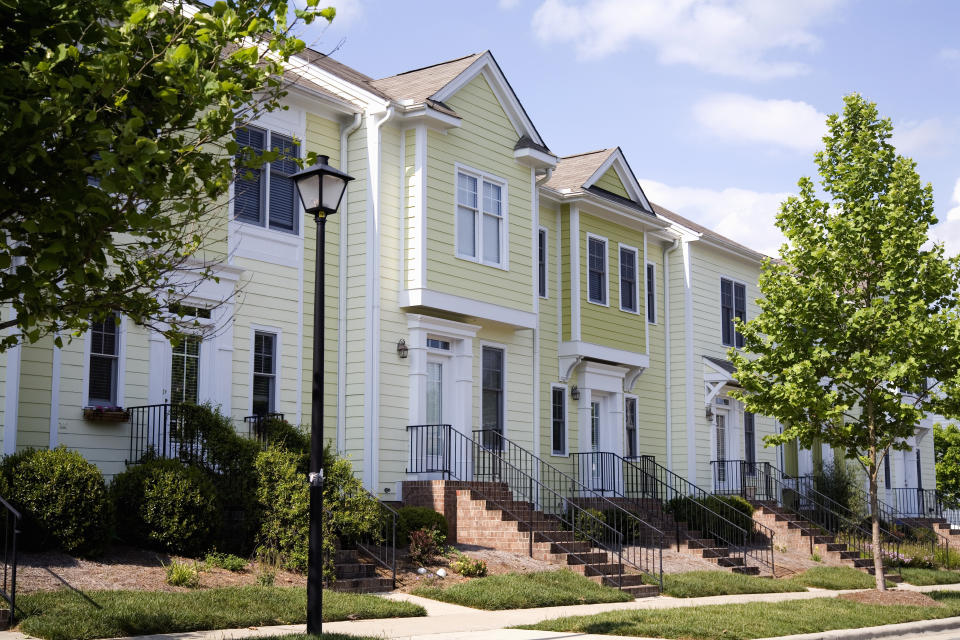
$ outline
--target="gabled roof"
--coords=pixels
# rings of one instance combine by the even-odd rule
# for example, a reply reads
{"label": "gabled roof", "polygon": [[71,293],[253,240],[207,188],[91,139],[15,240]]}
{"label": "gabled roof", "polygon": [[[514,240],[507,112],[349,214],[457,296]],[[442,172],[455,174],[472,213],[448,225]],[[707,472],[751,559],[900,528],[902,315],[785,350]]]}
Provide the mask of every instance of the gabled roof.
{"label": "gabled roof", "polygon": [[761,261],[767,256],[711,230],[697,223],[655,203],[652,203],[653,209],[657,215],[667,220],[671,221],[699,234],[703,237],[742,253],[754,260]]}
{"label": "gabled roof", "polygon": [[[563,194],[591,193],[637,206],[651,214],[655,213],[650,204],[619,147],[615,147],[563,157],[559,161],[550,179],[544,186]],[[616,194],[605,191],[593,185],[610,169],[614,170],[630,197],[626,199]]]}
{"label": "gabled roof", "polygon": [[372,86],[396,100],[408,100],[415,104],[426,104],[437,105],[454,115],[453,111],[438,101],[433,100],[433,96],[462,73],[483,54],[473,54],[460,58],[418,69],[407,71],[396,75],[372,81]]}

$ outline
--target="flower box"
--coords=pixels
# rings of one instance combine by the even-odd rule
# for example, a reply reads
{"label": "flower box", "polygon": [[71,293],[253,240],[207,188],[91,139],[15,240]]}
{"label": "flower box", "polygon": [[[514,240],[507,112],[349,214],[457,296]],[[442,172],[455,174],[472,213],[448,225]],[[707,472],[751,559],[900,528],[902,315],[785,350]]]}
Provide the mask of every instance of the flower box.
{"label": "flower box", "polygon": [[94,407],[87,407],[83,408],[83,416],[85,420],[105,422],[124,422],[129,421],[130,417],[129,411],[119,407],[103,407],[98,406]]}

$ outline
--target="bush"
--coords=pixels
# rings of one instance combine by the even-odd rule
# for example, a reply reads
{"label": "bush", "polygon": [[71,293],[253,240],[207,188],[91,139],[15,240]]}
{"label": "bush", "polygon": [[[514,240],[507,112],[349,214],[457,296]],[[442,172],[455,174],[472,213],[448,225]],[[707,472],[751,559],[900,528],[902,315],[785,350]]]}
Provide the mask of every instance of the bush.
{"label": "bush", "polygon": [[417,530],[434,528],[444,535],[445,540],[449,535],[449,530],[447,521],[444,515],[426,507],[405,506],[398,509],[397,528],[397,546],[406,546],[410,544],[410,533]]}
{"label": "bush", "polygon": [[461,553],[458,553],[456,559],[449,564],[453,571],[467,577],[485,577],[487,574],[487,566],[484,560],[477,559],[473,559]]}
{"label": "bush", "polygon": [[174,561],[166,567],[166,583],[172,586],[181,586],[191,588],[195,588],[199,586],[199,572],[195,564],[182,563]]}
{"label": "bush", "polygon": [[212,552],[207,554],[204,560],[205,567],[214,567],[233,572],[240,572],[244,571],[248,563],[246,559],[230,554]]}
{"label": "bush", "polygon": [[430,529],[420,529],[409,533],[409,558],[415,563],[423,565],[428,564],[435,560],[440,553],[442,542],[438,543],[441,538],[441,535],[435,527]]}
{"label": "bush", "polygon": [[259,437],[271,446],[306,455],[310,454],[310,434],[282,419],[271,417],[263,421]]}
{"label": "bush", "polygon": [[[722,537],[723,533],[730,530],[729,522],[746,531],[749,536],[754,528],[753,514],[754,508],[749,502],[738,496],[709,496],[696,501],[689,497],[675,497],[667,503],[666,510],[675,520],[685,522],[687,529],[699,531],[708,536],[718,535]],[[706,507],[710,512],[705,511],[699,505]]]}
{"label": "bush", "polygon": [[59,549],[65,552],[83,555],[94,555],[102,551],[108,541],[112,523],[112,514],[103,477],[99,469],[80,454],[61,447],[51,450],[29,450],[4,458],[0,466],[0,476],[5,487],[3,496],[23,515],[21,542],[23,548],[37,550]]}
{"label": "bush", "polygon": [[209,547],[222,521],[214,485],[201,469],[175,460],[154,458],[133,467],[115,477],[110,493],[118,518],[118,532],[123,539],[131,543],[171,553],[194,555]]}
{"label": "bush", "polygon": [[574,534],[577,540],[589,540],[594,539],[601,540],[605,538],[608,530],[604,513],[596,509],[588,508],[586,509],[577,509],[573,510],[572,518],[567,519],[574,522]]}
{"label": "bush", "polygon": [[814,489],[840,505],[846,507],[861,517],[869,519],[869,514],[866,513],[866,505],[861,503],[856,498],[855,488],[860,480],[855,470],[843,456],[835,456],[831,462],[817,464],[813,476]]}

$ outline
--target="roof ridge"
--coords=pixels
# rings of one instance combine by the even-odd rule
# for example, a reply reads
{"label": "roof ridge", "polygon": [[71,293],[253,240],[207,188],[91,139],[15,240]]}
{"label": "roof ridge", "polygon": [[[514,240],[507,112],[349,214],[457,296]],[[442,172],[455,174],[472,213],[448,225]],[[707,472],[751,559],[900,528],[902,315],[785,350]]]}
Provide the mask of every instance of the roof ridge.
{"label": "roof ridge", "polygon": [[409,74],[456,62],[464,60],[468,58],[479,56],[486,52],[479,53],[473,53],[456,58],[436,63],[422,67],[408,70],[395,74],[374,80],[377,81]]}
{"label": "roof ridge", "polygon": [[611,152],[618,147],[610,147],[612,148],[607,148],[584,152],[563,156],[559,159],[567,159],[606,152]]}

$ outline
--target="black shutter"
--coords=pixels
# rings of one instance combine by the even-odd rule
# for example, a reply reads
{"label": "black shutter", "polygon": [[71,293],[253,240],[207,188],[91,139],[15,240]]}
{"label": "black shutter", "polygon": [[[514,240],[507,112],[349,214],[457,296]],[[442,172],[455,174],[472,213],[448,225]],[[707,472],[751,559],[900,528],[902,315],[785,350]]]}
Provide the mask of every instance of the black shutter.
{"label": "black shutter", "polygon": [[[736,284],[734,287],[734,305],[736,317],[745,322],[746,320],[746,315],[745,286],[741,284]],[[744,345],[744,337],[738,332],[736,332],[735,337],[736,347],[741,349]]]}
{"label": "black shutter", "polygon": [[299,151],[298,146],[291,138],[274,133],[271,136],[271,149],[279,154],[277,159],[270,163],[270,177],[269,224],[270,228],[291,232],[296,232],[297,208],[297,196],[295,184],[291,176],[298,171],[298,167],[294,159],[298,157]]}
{"label": "black shutter", "polygon": [[732,321],[733,315],[733,283],[729,280],[721,279],[721,311],[722,333],[722,345],[734,346]]}
{"label": "black shutter", "polygon": [[244,126],[236,131],[236,141],[239,147],[235,160],[236,168],[236,176],[234,184],[234,214],[237,219],[256,224],[263,224],[263,172],[261,168],[253,169],[242,166],[244,159],[260,155],[265,147],[265,131]]}

